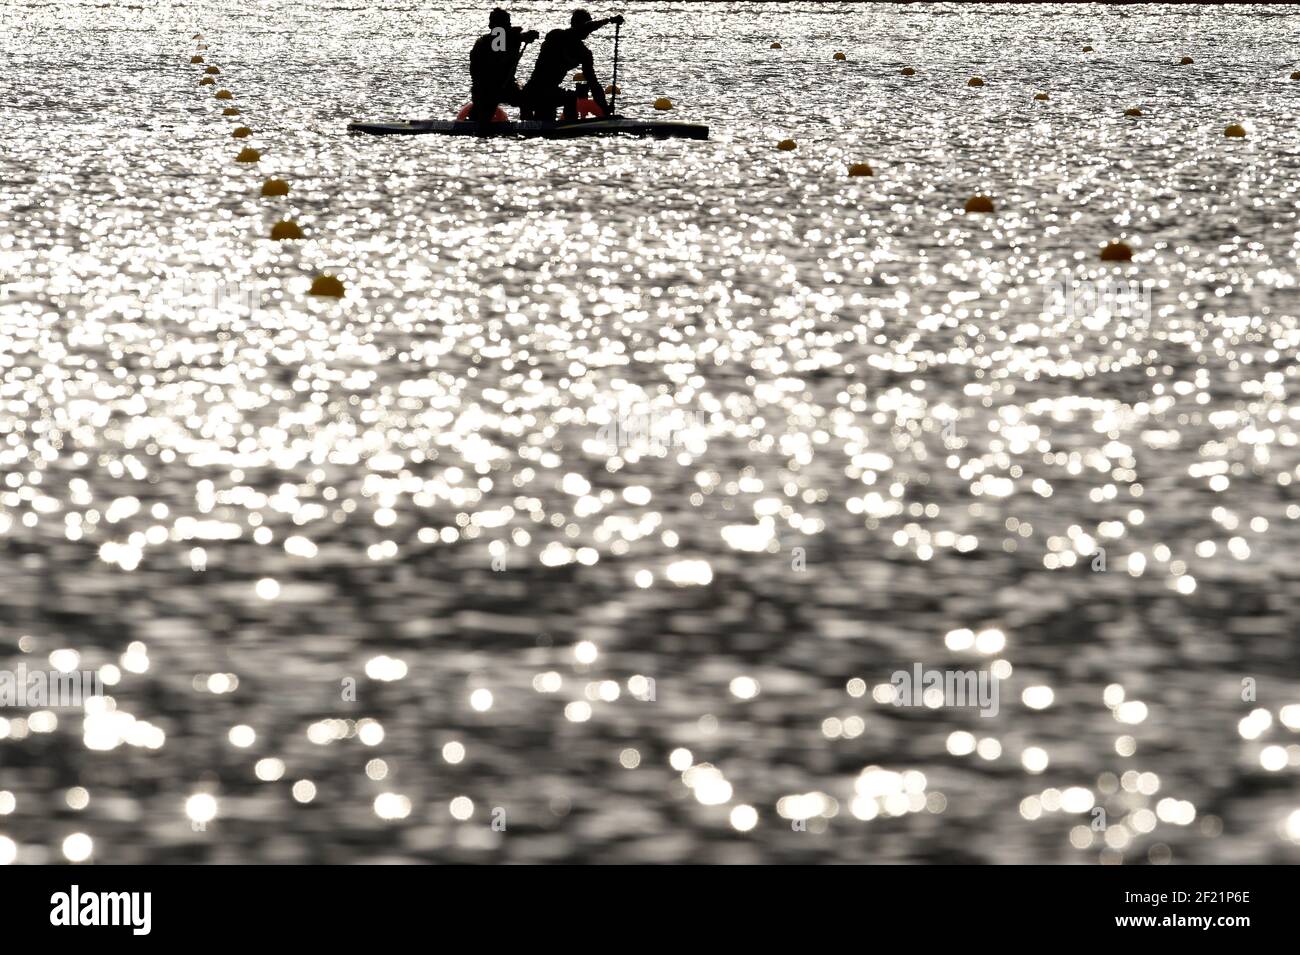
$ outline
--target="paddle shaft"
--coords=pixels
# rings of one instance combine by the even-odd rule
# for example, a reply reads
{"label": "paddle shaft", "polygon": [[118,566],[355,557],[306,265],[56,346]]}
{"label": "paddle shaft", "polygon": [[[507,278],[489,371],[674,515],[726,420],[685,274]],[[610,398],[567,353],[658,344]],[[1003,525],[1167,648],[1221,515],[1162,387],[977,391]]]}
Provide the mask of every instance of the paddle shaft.
{"label": "paddle shaft", "polygon": [[618,72],[619,50],[619,39],[621,24],[615,23],[614,61],[610,103],[610,108],[609,112],[611,117],[616,115],[616,101],[618,93]]}

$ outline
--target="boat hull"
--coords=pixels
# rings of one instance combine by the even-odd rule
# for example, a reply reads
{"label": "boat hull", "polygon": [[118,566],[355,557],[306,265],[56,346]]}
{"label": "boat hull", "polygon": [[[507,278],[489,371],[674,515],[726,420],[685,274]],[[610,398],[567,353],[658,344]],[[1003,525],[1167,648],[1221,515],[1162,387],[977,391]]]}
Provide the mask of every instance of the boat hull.
{"label": "boat hull", "polygon": [[561,139],[594,136],[627,135],[641,137],[706,140],[710,132],[707,126],[694,124],[598,118],[559,123],[521,122],[495,123],[484,125],[473,122],[441,120],[414,120],[379,122],[355,122],[347,125],[350,132],[378,135],[434,135]]}

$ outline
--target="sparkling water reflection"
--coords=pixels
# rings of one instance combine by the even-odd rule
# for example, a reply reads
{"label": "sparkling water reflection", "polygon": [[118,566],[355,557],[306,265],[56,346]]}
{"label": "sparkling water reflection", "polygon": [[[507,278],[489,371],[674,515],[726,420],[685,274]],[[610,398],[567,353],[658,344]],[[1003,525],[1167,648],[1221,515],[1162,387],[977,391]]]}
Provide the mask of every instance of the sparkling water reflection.
{"label": "sparkling water reflection", "polygon": [[[354,117],[450,116],[466,96],[461,70],[485,10],[268,4],[177,7],[27,5],[6,37],[0,165],[0,666],[100,673],[111,697],[76,710],[5,709],[0,720],[0,862],[9,861],[1296,861],[1300,838],[1297,529],[1297,150],[1295,61],[1300,21],[1286,10],[630,5],[622,42],[621,109],[638,116],[667,94],[678,118],[712,126],[709,142],[382,140],[345,134]],[[915,664],[998,676],[999,712],[901,701],[890,675]],[[520,25],[558,26],[566,8],[542,4],[515,13]],[[322,271],[345,281],[342,301],[305,294]],[[1133,262],[1101,262],[1101,246],[1127,242]],[[285,218],[301,225],[303,240],[268,239]],[[269,175],[291,183],[287,197],[260,196]],[[975,194],[993,199],[993,213],[963,211]]]}

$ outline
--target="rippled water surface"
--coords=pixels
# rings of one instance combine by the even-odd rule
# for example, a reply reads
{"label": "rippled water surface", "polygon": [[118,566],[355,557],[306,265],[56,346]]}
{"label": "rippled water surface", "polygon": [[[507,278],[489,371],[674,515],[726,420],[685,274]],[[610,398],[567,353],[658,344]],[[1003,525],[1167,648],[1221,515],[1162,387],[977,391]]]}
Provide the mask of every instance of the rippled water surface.
{"label": "rippled water surface", "polygon": [[[449,117],[466,98],[465,62],[487,8],[290,3],[157,5],[4,2],[0,102],[0,669],[99,671],[111,697],[76,709],[6,708],[0,721],[0,861],[818,861],[1251,862],[1300,860],[1300,652],[1298,319],[1300,19],[1286,9],[630,4],[621,40],[621,112],[710,124],[710,141],[583,140],[557,142],[349,136],[352,118]],[[917,665],[1001,676],[996,716],[968,706],[891,706],[891,675]],[[515,8],[519,26],[561,26],[562,4]],[[319,272],[344,280],[342,300],[306,294]],[[605,82],[613,48],[608,29],[591,40]],[[1099,248],[1126,241],[1132,262],[1102,263]],[[297,221],[303,240],[268,239],[280,219]],[[291,184],[287,197],[259,196],[271,175]],[[973,194],[992,197],[994,213],[964,213]]]}

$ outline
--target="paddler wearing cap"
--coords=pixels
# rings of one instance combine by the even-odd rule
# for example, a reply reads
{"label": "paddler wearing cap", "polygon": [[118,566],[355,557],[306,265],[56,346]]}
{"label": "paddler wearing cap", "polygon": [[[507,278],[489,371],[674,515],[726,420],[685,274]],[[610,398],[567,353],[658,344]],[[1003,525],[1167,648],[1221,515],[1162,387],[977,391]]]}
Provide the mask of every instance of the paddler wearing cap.
{"label": "paddler wearing cap", "polygon": [[569,71],[580,67],[594,100],[605,115],[609,110],[602,85],[596,75],[592,53],[583,41],[595,31],[609,24],[621,25],[624,21],[622,15],[596,20],[584,9],[572,12],[569,28],[549,31],[543,40],[532,75],[523,88],[522,118],[554,122],[556,107],[562,108],[564,120],[577,120],[577,92],[563,87]]}

